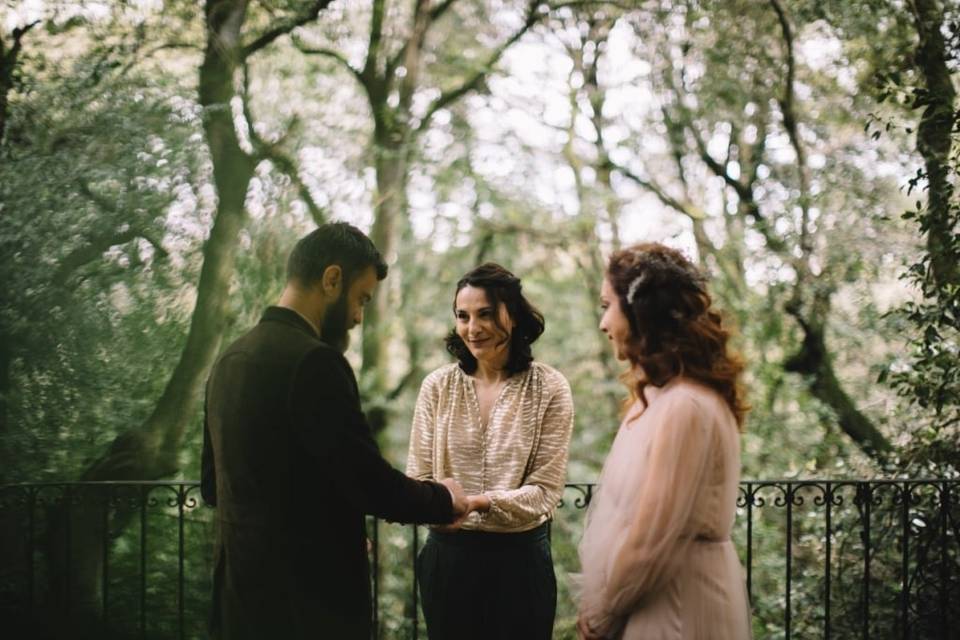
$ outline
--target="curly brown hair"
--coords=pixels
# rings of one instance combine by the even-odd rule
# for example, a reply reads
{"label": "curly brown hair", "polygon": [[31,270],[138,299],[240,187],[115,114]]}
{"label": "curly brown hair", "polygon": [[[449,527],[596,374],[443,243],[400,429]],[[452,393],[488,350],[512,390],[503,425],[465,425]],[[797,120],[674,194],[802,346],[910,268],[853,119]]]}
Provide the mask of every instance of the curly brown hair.
{"label": "curly brown hair", "polygon": [[[509,316],[516,324],[510,336],[509,354],[505,369],[510,375],[528,370],[533,359],[531,345],[544,333],[545,323],[543,315],[523,296],[521,280],[508,270],[496,263],[489,262],[478,266],[463,276],[457,283],[454,295],[453,311],[456,312],[456,296],[464,287],[469,286],[483,289],[490,304],[496,309],[503,302]],[[476,372],[478,363],[454,328],[450,331],[445,340],[445,344],[449,353],[457,358],[460,368],[466,373],[471,375]],[[494,323],[503,331],[498,315],[494,315]]]}
{"label": "curly brown hair", "polygon": [[742,359],[727,346],[731,332],[724,327],[721,314],[713,307],[704,276],[681,252],[658,243],[641,243],[616,252],[609,259],[606,276],[619,299],[620,307],[629,321],[631,340],[627,355],[632,364],[639,367],[645,374],[639,379],[627,373],[623,378],[631,392],[631,403],[635,396],[646,404],[643,391],[648,383],[660,388],[674,378],[681,375],[716,390],[727,403],[741,428],[749,408],[739,379],[744,368]]}

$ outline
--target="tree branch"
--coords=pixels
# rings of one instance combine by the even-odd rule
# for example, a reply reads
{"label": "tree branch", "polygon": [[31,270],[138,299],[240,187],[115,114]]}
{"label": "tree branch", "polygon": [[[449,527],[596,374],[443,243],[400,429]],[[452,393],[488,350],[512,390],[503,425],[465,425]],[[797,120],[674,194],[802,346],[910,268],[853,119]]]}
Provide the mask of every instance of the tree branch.
{"label": "tree branch", "polygon": [[[422,48],[423,41],[428,31],[447,11],[457,0],[445,0],[428,11],[424,30],[420,34],[414,33],[407,40],[402,48],[387,62],[384,75],[387,78],[392,78],[397,69],[401,63],[406,58],[408,49],[415,43],[418,48]],[[416,26],[416,19],[414,23]]]}
{"label": "tree branch", "polygon": [[298,37],[293,37],[292,40],[296,48],[302,53],[306,55],[313,55],[331,58],[343,66],[362,86],[366,87],[366,79],[362,71],[358,70],[352,66],[342,53],[329,48],[313,48],[306,45]]}
{"label": "tree branch", "polygon": [[141,55],[129,61],[121,70],[118,75],[122,77],[131,71],[132,68],[149,58],[154,54],[160,51],[168,49],[192,49],[202,53],[202,48],[192,43],[180,42],[170,42],[155,46],[147,50]]}
{"label": "tree branch", "polygon": [[627,168],[608,160],[608,167],[612,170],[616,171],[651,193],[657,197],[663,204],[688,217],[693,220],[701,220],[705,218],[704,212],[690,203],[679,201],[668,194],[658,185],[651,181],[642,178]]}
{"label": "tree branch", "polygon": [[305,203],[315,223],[319,226],[327,221],[327,217],[323,210],[317,203],[309,189],[300,176],[296,161],[284,152],[276,145],[267,145],[260,150],[264,158],[270,160],[278,169],[289,177],[297,188],[298,195]]}
{"label": "tree branch", "polygon": [[829,313],[830,291],[820,291],[815,297],[814,310],[811,316],[817,320],[810,322],[803,314],[798,305],[788,304],[785,309],[801,326],[804,336],[800,350],[784,362],[784,371],[801,374],[806,377],[811,394],[833,410],[840,427],[863,451],[882,464],[893,450],[893,446],[867,416],[863,414],[842,387],[837,377],[826,345],[823,321]]}
{"label": "tree branch", "polygon": [[[151,244],[161,257],[167,257],[168,253],[157,240],[151,237],[145,230],[129,225],[125,225],[121,229],[113,230],[95,235],[87,240],[84,245],[73,250],[67,256],[60,260],[52,278],[53,285],[62,286],[66,285],[73,273],[87,264],[99,258],[106,251],[112,247],[124,244],[138,238],[142,238]],[[78,188],[81,193],[98,207],[105,211],[112,213],[117,213],[118,209],[115,202],[92,190],[86,182],[78,180]]]}
{"label": "tree branch", "polygon": [[[419,84],[420,63],[427,31],[431,25],[430,13],[425,9],[429,4],[429,0],[417,0],[413,18],[413,29],[411,35],[406,41],[401,51],[406,72],[400,83],[399,92],[399,105],[398,112],[405,118],[409,118],[410,110],[414,94]],[[384,78],[385,85],[392,81],[392,72],[388,71]]]}
{"label": "tree branch", "polygon": [[529,5],[526,19],[522,27],[496,49],[481,68],[459,86],[450,90],[443,92],[428,108],[417,129],[418,133],[425,130],[434,114],[477,88],[486,77],[508,48],[516,42],[539,21],[541,14],[536,10],[539,5],[538,0],[532,0]]}
{"label": "tree branch", "polygon": [[541,228],[514,223],[496,223],[486,220],[478,220],[476,224],[478,229],[496,235],[525,235],[534,237],[545,246],[551,246],[565,249],[569,247],[570,241],[570,234],[562,231],[548,232]]}
{"label": "tree branch", "polygon": [[[367,54],[364,66],[360,74],[367,81],[372,82],[376,75],[377,65],[382,37],[384,14],[385,10],[384,6],[385,0],[374,0],[372,7],[370,33]],[[389,76],[387,76],[387,82],[389,82]]]}
{"label": "tree branch", "polygon": [[275,142],[267,142],[256,131],[249,101],[249,64],[243,63],[243,91],[241,99],[244,116],[247,124],[248,136],[254,149],[254,153],[258,160],[263,159],[269,160],[283,173],[288,176],[297,188],[298,194],[307,206],[312,218],[318,226],[327,220],[322,209],[318,206],[309,189],[300,176],[297,164],[291,157],[282,150],[284,142],[297,127],[298,121],[295,117],[288,126],[286,132]]}
{"label": "tree branch", "polygon": [[246,60],[249,56],[266,47],[280,37],[289,33],[297,28],[315,20],[318,16],[320,12],[330,4],[331,0],[315,0],[312,6],[302,14],[288,21],[269,30],[242,48],[241,59]]}
{"label": "tree branch", "polygon": [[570,1],[551,3],[547,2],[543,4],[549,12],[565,8],[579,8],[591,6],[611,6],[625,11],[637,9],[635,2],[623,2],[615,0],[570,0]]}
{"label": "tree branch", "polygon": [[776,13],[780,24],[784,42],[787,71],[783,96],[779,101],[786,130],[797,157],[797,170],[799,183],[801,215],[800,236],[800,247],[805,256],[812,251],[809,226],[809,211],[810,205],[809,182],[810,182],[805,150],[799,136],[798,121],[795,111],[795,96],[794,87],[796,67],[795,62],[793,30],[785,10],[779,0],[770,0],[771,5]]}
{"label": "tree branch", "polygon": [[431,24],[437,21],[457,0],[445,0],[430,10],[430,20]]}
{"label": "tree branch", "polygon": [[22,27],[14,29],[12,33],[13,43],[9,50],[5,51],[2,39],[0,39],[0,144],[3,140],[8,116],[8,96],[13,87],[13,74],[16,67],[17,60],[22,48],[23,37],[41,21],[37,20]]}

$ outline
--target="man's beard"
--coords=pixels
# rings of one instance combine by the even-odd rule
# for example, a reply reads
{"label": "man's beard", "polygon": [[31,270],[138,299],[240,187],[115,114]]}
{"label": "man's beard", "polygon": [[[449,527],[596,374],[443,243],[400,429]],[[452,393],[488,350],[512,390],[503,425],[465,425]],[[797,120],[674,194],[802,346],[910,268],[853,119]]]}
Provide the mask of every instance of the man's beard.
{"label": "man's beard", "polygon": [[322,322],[321,331],[321,340],[344,353],[349,345],[348,309],[346,292],[342,291],[339,297],[327,310]]}

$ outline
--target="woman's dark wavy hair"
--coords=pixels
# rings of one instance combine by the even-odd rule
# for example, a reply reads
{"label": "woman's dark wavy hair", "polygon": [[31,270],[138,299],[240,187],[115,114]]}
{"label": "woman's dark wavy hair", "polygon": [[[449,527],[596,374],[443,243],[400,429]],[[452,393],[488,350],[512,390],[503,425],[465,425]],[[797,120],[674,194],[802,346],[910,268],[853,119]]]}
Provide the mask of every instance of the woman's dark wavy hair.
{"label": "woman's dark wavy hair", "polygon": [[744,367],[741,358],[728,347],[730,331],[723,326],[721,314],[712,307],[712,300],[706,289],[706,278],[681,252],[658,243],[642,243],[614,253],[609,260],[606,275],[629,322],[631,339],[627,354],[631,362],[641,368],[646,376],[638,380],[628,372],[622,379],[631,391],[631,402],[636,396],[645,402],[643,391],[647,383],[661,387],[674,378],[682,375],[716,390],[728,404],[741,428],[749,408],[739,379]]}
{"label": "woman's dark wavy hair", "polygon": [[[540,337],[545,327],[544,316],[523,296],[521,281],[508,270],[498,264],[487,262],[466,273],[457,283],[454,298],[454,313],[456,313],[456,296],[466,285],[483,289],[495,312],[493,317],[496,324],[500,329],[506,331],[506,327],[501,326],[499,316],[496,312],[503,303],[511,320],[515,323],[510,339],[508,360],[505,367],[508,373],[513,374],[526,371],[533,360],[531,345]],[[466,374],[474,374],[478,363],[454,328],[445,339],[446,348],[458,361],[460,367]]]}

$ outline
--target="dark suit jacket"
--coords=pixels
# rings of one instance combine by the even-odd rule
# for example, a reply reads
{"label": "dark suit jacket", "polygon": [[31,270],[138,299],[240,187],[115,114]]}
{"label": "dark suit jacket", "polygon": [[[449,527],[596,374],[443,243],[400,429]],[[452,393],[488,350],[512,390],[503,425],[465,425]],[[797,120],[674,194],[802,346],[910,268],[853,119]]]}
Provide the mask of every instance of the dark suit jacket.
{"label": "dark suit jacket", "polygon": [[257,326],[230,346],[217,361],[207,383],[202,468],[202,496],[217,508],[217,533],[211,630],[214,636],[231,640],[239,638],[370,639],[371,605],[364,513],[399,522],[447,523],[453,519],[450,493],[440,484],[412,480],[390,466],[381,456],[360,407],[357,384],[349,364],[341,353],[322,342],[309,324],[293,310],[271,306]]}

